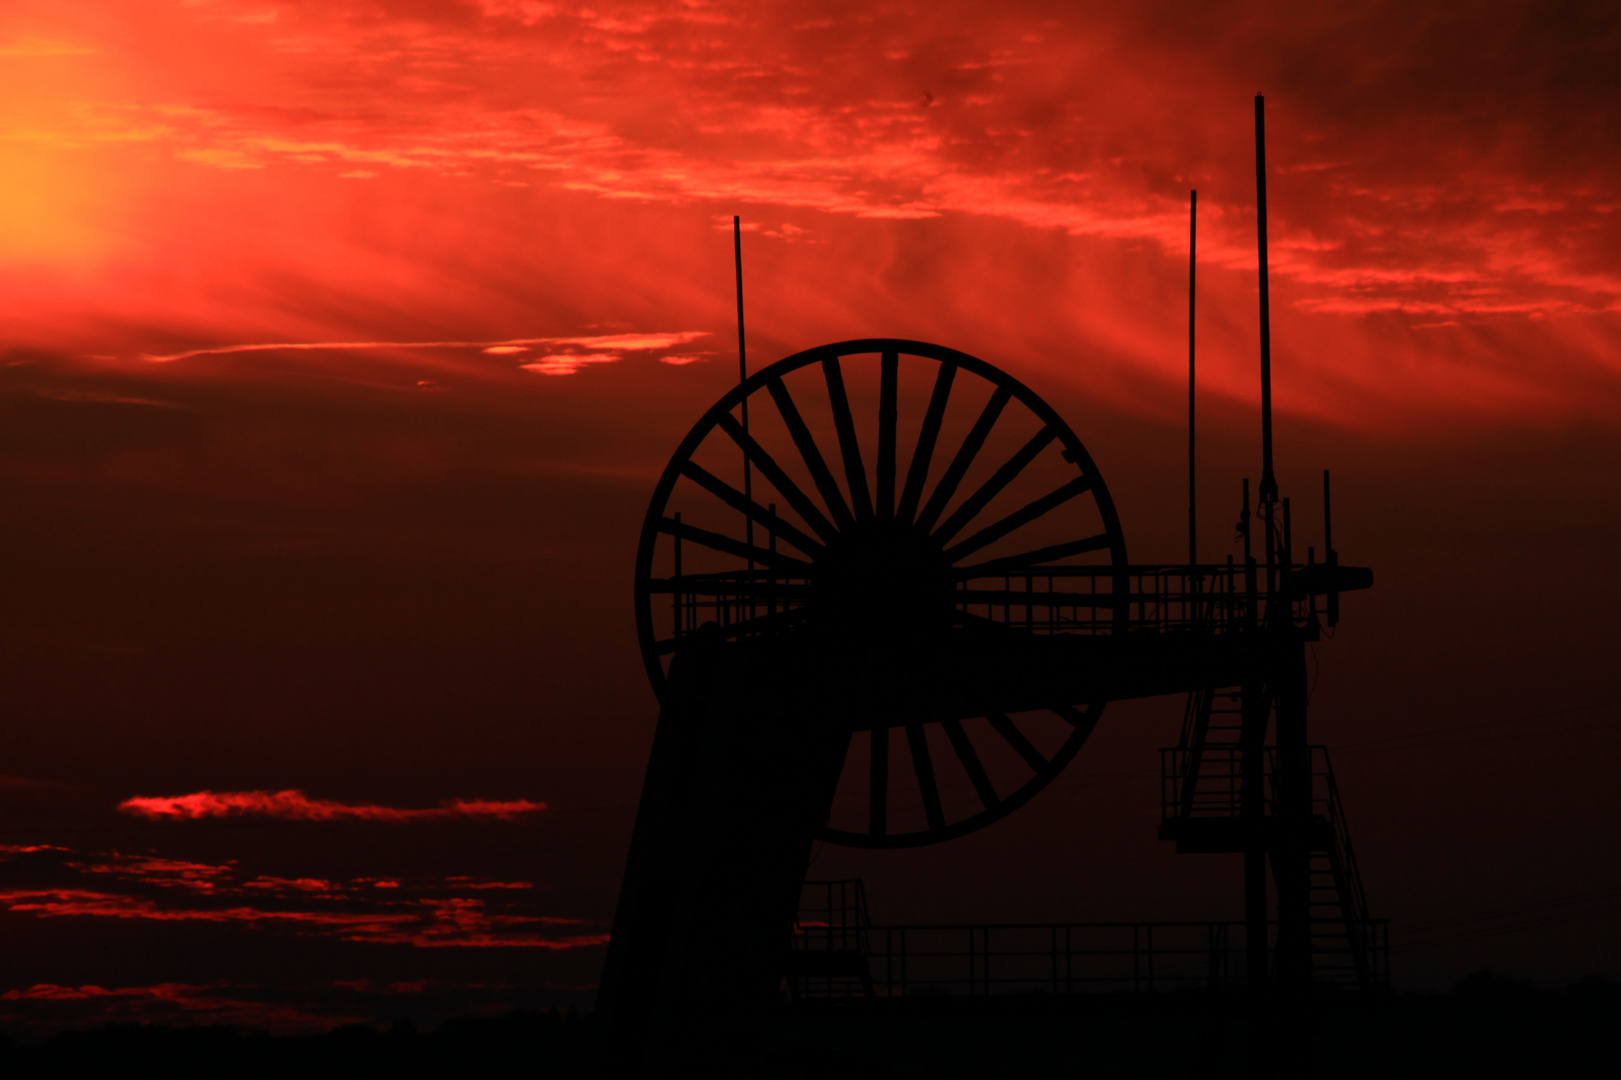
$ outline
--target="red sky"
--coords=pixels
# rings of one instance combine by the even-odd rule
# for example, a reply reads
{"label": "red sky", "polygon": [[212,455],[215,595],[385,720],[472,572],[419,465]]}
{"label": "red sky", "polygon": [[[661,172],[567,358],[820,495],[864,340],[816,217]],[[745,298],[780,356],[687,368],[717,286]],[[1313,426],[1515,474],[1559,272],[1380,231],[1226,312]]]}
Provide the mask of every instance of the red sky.
{"label": "red sky", "polygon": [[[1605,4],[965,4],[556,4],[517,0],[11,0],[0,13],[0,564],[6,842],[115,861],[146,857],[232,869],[232,881],[513,880],[536,886],[521,918],[607,919],[654,712],[630,629],[630,556],[651,483],[688,424],[735,379],[729,216],[744,217],[751,366],[827,341],[881,334],[938,341],[1003,365],[1054,403],[1080,433],[1113,489],[1135,559],[1179,554],[1188,189],[1200,189],[1200,355],[1206,428],[1203,545],[1225,554],[1241,476],[1255,476],[1256,323],[1251,94],[1267,94],[1279,448],[1283,485],[1314,508],[1317,469],[1336,469],[1338,547],[1379,576],[1319,656],[1316,734],[1335,746],[1373,905],[1409,924],[1554,901],[1397,958],[1409,985],[1440,985],[1473,966],[1515,966],[1546,980],[1621,969],[1621,941],[1584,913],[1621,887],[1600,856],[1621,820],[1604,796],[1617,748],[1614,664],[1621,323],[1618,18]],[[6,1016],[196,1000],[205,1015],[365,1014],[385,986],[415,987],[438,1008],[562,999],[595,976],[531,949],[436,949],[301,936],[286,918],[148,919],[25,908],[9,899]],[[1175,740],[1177,701],[1115,709],[1059,787],[984,836],[884,861],[827,853],[816,870],[866,874],[883,918],[1182,918],[1236,912],[1235,868],[1164,853],[1152,841],[1157,745]],[[475,801],[548,803],[544,814],[375,821],[132,818],[120,802],[203,793],[305,793],[311,803],[418,811]],[[57,854],[4,881],[5,896],[119,889],[118,911],[165,910],[179,893],[112,872],[95,881]]]}

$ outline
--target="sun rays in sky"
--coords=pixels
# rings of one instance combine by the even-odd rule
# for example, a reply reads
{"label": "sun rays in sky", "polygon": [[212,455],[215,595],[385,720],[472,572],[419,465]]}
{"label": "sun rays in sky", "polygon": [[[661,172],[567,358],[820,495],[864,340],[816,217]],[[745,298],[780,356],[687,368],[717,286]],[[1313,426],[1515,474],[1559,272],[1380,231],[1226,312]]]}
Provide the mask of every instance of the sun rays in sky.
{"label": "sun rays in sky", "polygon": [[[898,9],[832,5],[435,3],[280,3],[270,0],[10,4],[0,30],[12,87],[0,124],[7,164],[0,251],[13,344],[67,357],[173,358],[239,348],[329,348],[323,363],[342,368],[345,348],[423,348],[423,341],[582,337],[606,321],[653,336],[725,329],[706,221],[739,210],[755,232],[762,350],[800,347],[829,322],[876,333],[874,298],[908,307],[912,320],[948,333],[954,312],[973,309],[1004,338],[1008,359],[1038,368],[1059,363],[1050,340],[1065,335],[1096,364],[1170,376],[1175,369],[1175,263],[1185,249],[1187,189],[1202,189],[1212,392],[1248,394],[1254,251],[1245,100],[1258,84],[1273,96],[1273,274],[1281,313],[1280,354],[1299,370],[1279,388],[1284,406],[1319,413],[1350,391],[1362,423],[1418,386],[1433,407],[1464,415],[1527,403],[1563,414],[1588,410],[1594,381],[1609,381],[1621,284],[1613,263],[1619,209],[1590,120],[1569,109],[1591,48],[1580,17],[1473,20],[1461,9],[1391,25],[1384,4],[1318,20],[1264,6],[1058,9],[949,5],[926,22]],[[530,372],[578,373],[619,353],[580,351],[580,362],[529,358]],[[1016,321],[984,302],[1012,288],[1022,308]],[[1512,63],[1530,36],[1546,58],[1536,66]],[[1513,360],[1529,347],[1545,358],[1534,376]]]}

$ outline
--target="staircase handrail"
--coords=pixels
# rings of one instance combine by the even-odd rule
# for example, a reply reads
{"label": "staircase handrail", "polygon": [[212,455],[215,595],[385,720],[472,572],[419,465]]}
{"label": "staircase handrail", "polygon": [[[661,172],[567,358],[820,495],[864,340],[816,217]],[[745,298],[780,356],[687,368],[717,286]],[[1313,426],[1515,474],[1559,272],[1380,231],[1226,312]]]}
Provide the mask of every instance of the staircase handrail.
{"label": "staircase handrail", "polygon": [[1326,808],[1337,856],[1343,868],[1351,900],[1354,925],[1353,946],[1362,954],[1363,966],[1371,980],[1377,981],[1379,973],[1377,932],[1370,913],[1360,872],[1327,747],[1319,745],[1312,748],[1320,760],[1326,788]]}

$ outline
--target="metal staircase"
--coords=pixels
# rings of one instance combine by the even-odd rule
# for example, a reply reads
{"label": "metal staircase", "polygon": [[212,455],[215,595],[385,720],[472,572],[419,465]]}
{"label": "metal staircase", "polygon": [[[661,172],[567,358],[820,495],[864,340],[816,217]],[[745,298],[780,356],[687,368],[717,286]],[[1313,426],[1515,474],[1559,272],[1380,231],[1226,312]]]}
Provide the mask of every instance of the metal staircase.
{"label": "metal staircase", "polygon": [[[1176,842],[1178,853],[1239,853],[1257,848],[1271,852],[1283,826],[1280,817],[1278,747],[1243,745],[1243,696],[1240,688],[1208,688],[1190,695],[1179,746],[1162,750],[1162,816],[1159,838]],[[1309,838],[1311,986],[1318,989],[1341,988],[1372,990],[1389,986],[1388,921],[1371,918],[1342,804],[1326,747],[1309,746],[1311,781],[1310,812],[1306,827]],[[1246,800],[1246,764],[1253,784]]]}
{"label": "metal staircase", "polygon": [[1314,846],[1311,859],[1313,982],[1366,989],[1389,986],[1388,921],[1371,918],[1334,774],[1326,747],[1313,746],[1314,803],[1318,789],[1324,794],[1320,804],[1324,844]]}

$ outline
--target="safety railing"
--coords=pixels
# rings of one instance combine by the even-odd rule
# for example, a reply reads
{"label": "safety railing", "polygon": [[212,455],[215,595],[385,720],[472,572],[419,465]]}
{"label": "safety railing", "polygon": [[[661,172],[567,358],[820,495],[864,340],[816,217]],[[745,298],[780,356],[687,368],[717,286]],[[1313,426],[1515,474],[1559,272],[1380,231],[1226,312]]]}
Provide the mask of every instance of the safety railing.
{"label": "safety railing", "polygon": [[966,613],[1034,633],[1193,632],[1219,634],[1251,629],[1265,617],[1264,598],[1254,591],[1242,565],[1134,565],[1117,571],[1109,567],[1060,567],[1026,570],[989,577],[968,577],[959,582],[958,608]]}
{"label": "safety railing", "polygon": [[694,633],[702,626],[713,624],[726,636],[756,636],[791,628],[796,622],[796,613],[803,608],[810,584],[808,579],[784,577],[766,569],[685,575],[673,578],[652,580],[648,585],[650,593],[670,595],[675,638],[681,638]]}
{"label": "safety railing", "polygon": [[[1245,924],[1238,921],[874,925],[868,921],[864,888],[859,880],[807,881],[794,936],[790,977],[796,999],[844,999],[1018,994],[1153,993],[1236,990],[1246,982]],[[1388,985],[1388,921],[1360,919],[1373,985]],[[1269,953],[1275,945],[1276,923],[1268,923]]]}
{"label": "safety railing", "polygon": [[[1264,568],[1232,563],[1197,566],[1142,564],[1116,569],[1109,566],[1051,567],[960,577],[955,584],[954,606],[968,620],[984,620],[1036,634],[1176,633],[1229,634],[1254,630],[1268,620]],[[794,627],[813,587],[809,577],[790,577],[768,568],[658,578],[648,582],[651,593],[669,595],[676,638],[688,635],[712,623],[727,637],[762,635]],[[1312,616],[1312,597],[1301,593],[1288,599],[1290,620],[1301,626]]]}
{"label": "safety railing", "polygon": [[[807,967],[797,997],[815,998],[981,996],[1008,994],[1129,994],[1232,991],[1246,985],[1245,923],[1238,921],[1198,922],[869,926],[863,936],[864,950],[828,950],[813,928],[802,928],[795,938],[795,953],[802,957],[824,955],[847,961],[840,967]],[[1389,985],[1388,920],[1365,919],[1359,923],[1371,986]],[[1324,987],[1355,987],[1358,979],[1320,971],[1315,979]],[[1275,946],[1276,923],[1269,923],[1269,953]]]}
{"label": "safety railing", "polygon": [[1187,923],[1008,924],[943,926],[875,926],[870,929],[872,948],[869,961],[876,994],[889,997],[952,994],[979,996],[1008,993],[1044,993],[1060,995],[1115,992],[1146,993],[1193,989],[1220,990],[1236,987],[1243,978],[1242,924],[1225,922]]}
{"label": "safety railing", "polygon": [[[868,926],[847,940],[860,942],[861,977],[850,966],[820,968],[804,958],[850,956],[822,926],[799,926],[793,951],[802,959],[798,969],[818,974],[802,981],[797,997],[920,997],[950,995],[1132,993],[1231,989],[1243,981],[1243,924],[1229,922]],[[822,971],[838,972],[842,981],[821,976]]]}

